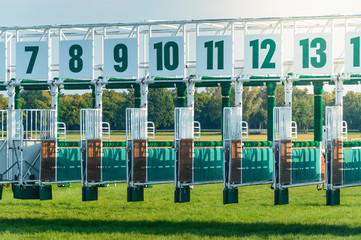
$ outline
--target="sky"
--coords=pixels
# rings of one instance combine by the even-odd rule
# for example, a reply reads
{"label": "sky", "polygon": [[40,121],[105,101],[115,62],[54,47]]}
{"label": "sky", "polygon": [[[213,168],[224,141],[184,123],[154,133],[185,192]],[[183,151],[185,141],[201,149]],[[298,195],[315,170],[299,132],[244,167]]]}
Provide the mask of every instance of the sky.
{"label": "sky", "polygon": [[119,22],[134,22],[148,20],[183,20],[217,18],[236,18],[271,17],[304,16],[338,14],[361,14],[361,1],[353,0],[344,0],[340,1],[330,0],[305,0],[301,1],[285,0],[180,0],[176,1],[172,0],[60,0],[0,0],[0,9],[2,9],[0,16],[0,26],[20,26],[58,24],[102,23]]}
{"label": "sky", "polygon": [[[361,14],[361,1],[353,0],[344,0],[340,1],[330,0],[304,0],[300,1],[286,0],[179,0],[177,1],[171,0],[66,0],[0,0],[0,26],[24,26],[43,25],[66,24],[101,23],[117,23],[122,22],[126,23],[139,22],[150,20],[180,20],[203,19],[244,18],[281,17],[298,16],[312,16],[342,14]],[[353,90],[361,91],[359,86]]]}

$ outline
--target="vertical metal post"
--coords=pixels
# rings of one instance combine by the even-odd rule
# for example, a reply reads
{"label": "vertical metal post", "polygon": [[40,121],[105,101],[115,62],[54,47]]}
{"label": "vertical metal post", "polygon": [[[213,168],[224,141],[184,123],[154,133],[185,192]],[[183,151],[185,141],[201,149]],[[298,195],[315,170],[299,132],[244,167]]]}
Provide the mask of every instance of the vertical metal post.
{"label": "vertical metal post", "polygon": [[194,99],[195,87],[195,83],[191,81],[188,81],[187,86],[187,107],[194,107]]}
{"label": "vertical metal post", "polygon": [[143,108],[148,108],[148,83],[144,82],[144,81],[143,79],[140,83],[140,107]]}
{"label": "vertical metal post", "polygon": [[292,91],[293,85],[292,81],[287,78],[284,83],[284,97],[285,101],[284,106],[287,107],[292,107]]}
{"label": "vertical metal post", "polygon": [[15,89],[15,109],[20,109],[20,86],[16,86]]}
{"label": "vertical metal post", "polygon": [[141,104],[141,93],[140,86],[139,84],[135,84],[134,86],[134,90],[135,104],[135,108],[140,108]]}
{"label": "vertical metal post", "polygon": [[[336,153],[338,148],[334,141],[338,142],[337,141],[337,140],[342,142],[342,138],[336,140],[331,137],[331,142],[330,142],[326,140],[326,147],[325,145],[326,153],[326,168],[330,171],[326,171],[327,175],[326,179],[327,183],[326,196],[326,205],[331,206],[340,205],[340,189],[337,189],[333,188],[333,180],[332,182],[333,176],[333,172],[334,168],[333,164],[337,164],[334,161],[335,156],[333,155],[336,148]],[[340,111],[343,111],[342,107],[343,105],[343,80],[341,80],[338,75],[335,81],[335,90],[336,94],[335,101],[335,106],[340,106],[342,110]],[[332,114],[331,118],[335,118],[334,114],[333,116]],[[327,120],[326,123],[327,125]]]}
{"label": "vertical metal post", "polygon": [[278,85],[274,82],[267,82],[266,87],[267,85],[267,141],[273,141],[273,108],[276,107],[276,85]]}
{"label": "vertical metal post", "polygon": [[[140,80],[134,87],[135,104],[135,108],[145,108],[146,114],[148,110],[148,83],[144,82],[144,80]],[[144,201],[144,185],[135,186],[134,184],[127,186],[127,201],[130,202]],[[127,154],[128,158],[127,163],[127,174],[131,173],[132,177],[130,178],[133,179],[133,157],[129,156],[133,156],[134,148],[133,136],[131,134],[131,138],[127,140]],[[127,125],[127,128],[129,123],[131,127],[127,131],[132,128],[132,124],[130,121]],[[129,113],[131,116],[134,114],[131,110]],[[130,117],[131,121],[133,121],[133,117]],[[127,177],[127,182],[130,179]],[[128,122],[128,116],[126,118]],[[145,134],[145,138],[147,137]],[[128,114],[128,110],[127,113]]]}
{"label": "vertical metal post", "polygon": [[[60,108],[58,105],[57,110],[57,122],[60,122]],[[58,90],[58,97],[57,95],[58,100],[57,101],[59,106],[60,101],[60,99],[61,93],[59,87]]]}
{"label": "vertical metal post", "polygon": [[95,103],[95,86],[93,85],[91,85],[92,95],[92,108],[95,108],[96,104]]}
{"label": "vertical metal post", "polygon": [[186,107],[187,105],[187,101],[186,97],[187,93],[187,87],[185,83],[179,83],[176,85],[177,95],[177,107]]}
{"label": "vertical metal post", "polygon": [[[223,119],[223,109],[226,107],[230,107],[230,101],[231,87],[231,83],[229,82],[224,82],[222,83],[221,84],[222,103],[222,118],[220,119]],[[221,123],[221,128],[222,142],[223,140],[223,120]]]}
{"label": "vertical metal post", "polygon": [[243,86],[243,82],[241,82],[237,80],[235,83],[235,106],[238,107],[242,107]]}
{"label": "vertical metal post", "polygon": [[337,80],[335,82],[336,93],[335,104],[337,106],[343,106],[343,81],[337,77]]}
{"label": "vertical metal post", "polygon": [[58,86],[53,84],[50,87],[51,103],[51,109],[57,110],[56,111],[57,113],[58,105],[58,94],[59,94],[58,90]]}
{"label": "vertical metal post", "polygon": [[[230,137],[230,133],[226,134],[229,129],[222,129],[223,151],[224,160],[223,164],[224,170],[224,181],[223,200],[223,204],[238,203],[238,187],[232,187],[231,184],[231,160],[232,144],[230,143],[234,140],[238,140],[243,141],[240,139],[235,139],[234,136]],[[242,101],[243,83],[237,79],[235,83],[235,106],[239,108],[242,116]],[[230,124],[231,121],[236,119],[231,119],[231,116],[227,117],[227,113],[231,114],[232,109],[223,109],[222,114],[222,126],[226,123]],[[228,134],[228,139],[223,136],[223,135],[227,136]],[[242,119],[240,119],[240,124],[242,123]],[[242,136],[242,134],[239,135]]]}
{"label": "vertical metal post", "polygon": [[95,104],[94,108],[98,109],[102,109],[102,94],[103,88],[101,83],[99,79],[98,79],[95,84],[94,87],[95,91],[94,92],[94,98],[95,96],[94,102]]}
{"label": "vertical metal post", "polygon": [[323,82],[321,81],[316,81],[313,83],[314,89],[314,141],[322,141],[322,135],[323,117],[323,95],[322,97],[323,91]]}

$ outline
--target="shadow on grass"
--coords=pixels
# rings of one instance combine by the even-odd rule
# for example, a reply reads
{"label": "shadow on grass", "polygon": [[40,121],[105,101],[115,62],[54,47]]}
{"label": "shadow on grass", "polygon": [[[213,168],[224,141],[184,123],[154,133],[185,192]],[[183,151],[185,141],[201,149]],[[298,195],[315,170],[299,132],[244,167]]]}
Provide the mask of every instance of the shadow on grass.
{"label": "shadow on grass", "polygon": [[88,234],[97,233],[123,233],[160,235],[172,235],[189,234],[199,236],[234,237],[255,235],[265,237],[273,235],[274,236],[288,234],[299,235],[324,235],[347,236],[355,236],[361,234],[361,227],[351,227],[344,225],[306,224],[300,224],[256,223],[236,223],[214,222],[184,221],[180,222],[160,221],[148,221],[144,220],[140,221],[104,220],[77,220],[55,219],[48,220],[40,219],[27,219],[0,219],[0,234],[3,232],[13,232],[17,234],[33,234],[39,232],[52,232]]}

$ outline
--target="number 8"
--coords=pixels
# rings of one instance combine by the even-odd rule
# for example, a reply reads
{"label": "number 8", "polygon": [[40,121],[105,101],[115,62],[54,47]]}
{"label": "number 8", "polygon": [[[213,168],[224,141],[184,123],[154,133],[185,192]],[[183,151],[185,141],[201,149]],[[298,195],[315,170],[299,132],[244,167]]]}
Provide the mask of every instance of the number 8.
{"label": "number 8", "polygon": [[81,57],[83,54],[83,50],[81,46],[77,44],[73,45],[69,48],[69,56],[71,57],[69,61],[69,68],[71,72],[78,73],[83,69],[83,61],[81,58]]}

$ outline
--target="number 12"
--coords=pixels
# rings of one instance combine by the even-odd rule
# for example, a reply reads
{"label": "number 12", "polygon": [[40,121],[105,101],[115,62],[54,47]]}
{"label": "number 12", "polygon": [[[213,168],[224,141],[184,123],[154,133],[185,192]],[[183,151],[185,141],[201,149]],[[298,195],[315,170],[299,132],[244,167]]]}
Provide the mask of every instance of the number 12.
{"label": "number 12", "polygon": [[[261,42],[260,49],[267,49],[267,46],[269,46],[269,50],[261,66],[261,69],[271,69],[276,67],[276,65],[273,61],[272,63],[271,60],[275,52],[276,48],[276,43],[271,39],[265,39]],[[252,47],[252,68],[254,69],[258,69],[259,67],[259,39],[255,39],[257,40],[250,41],[250,47]]]}

